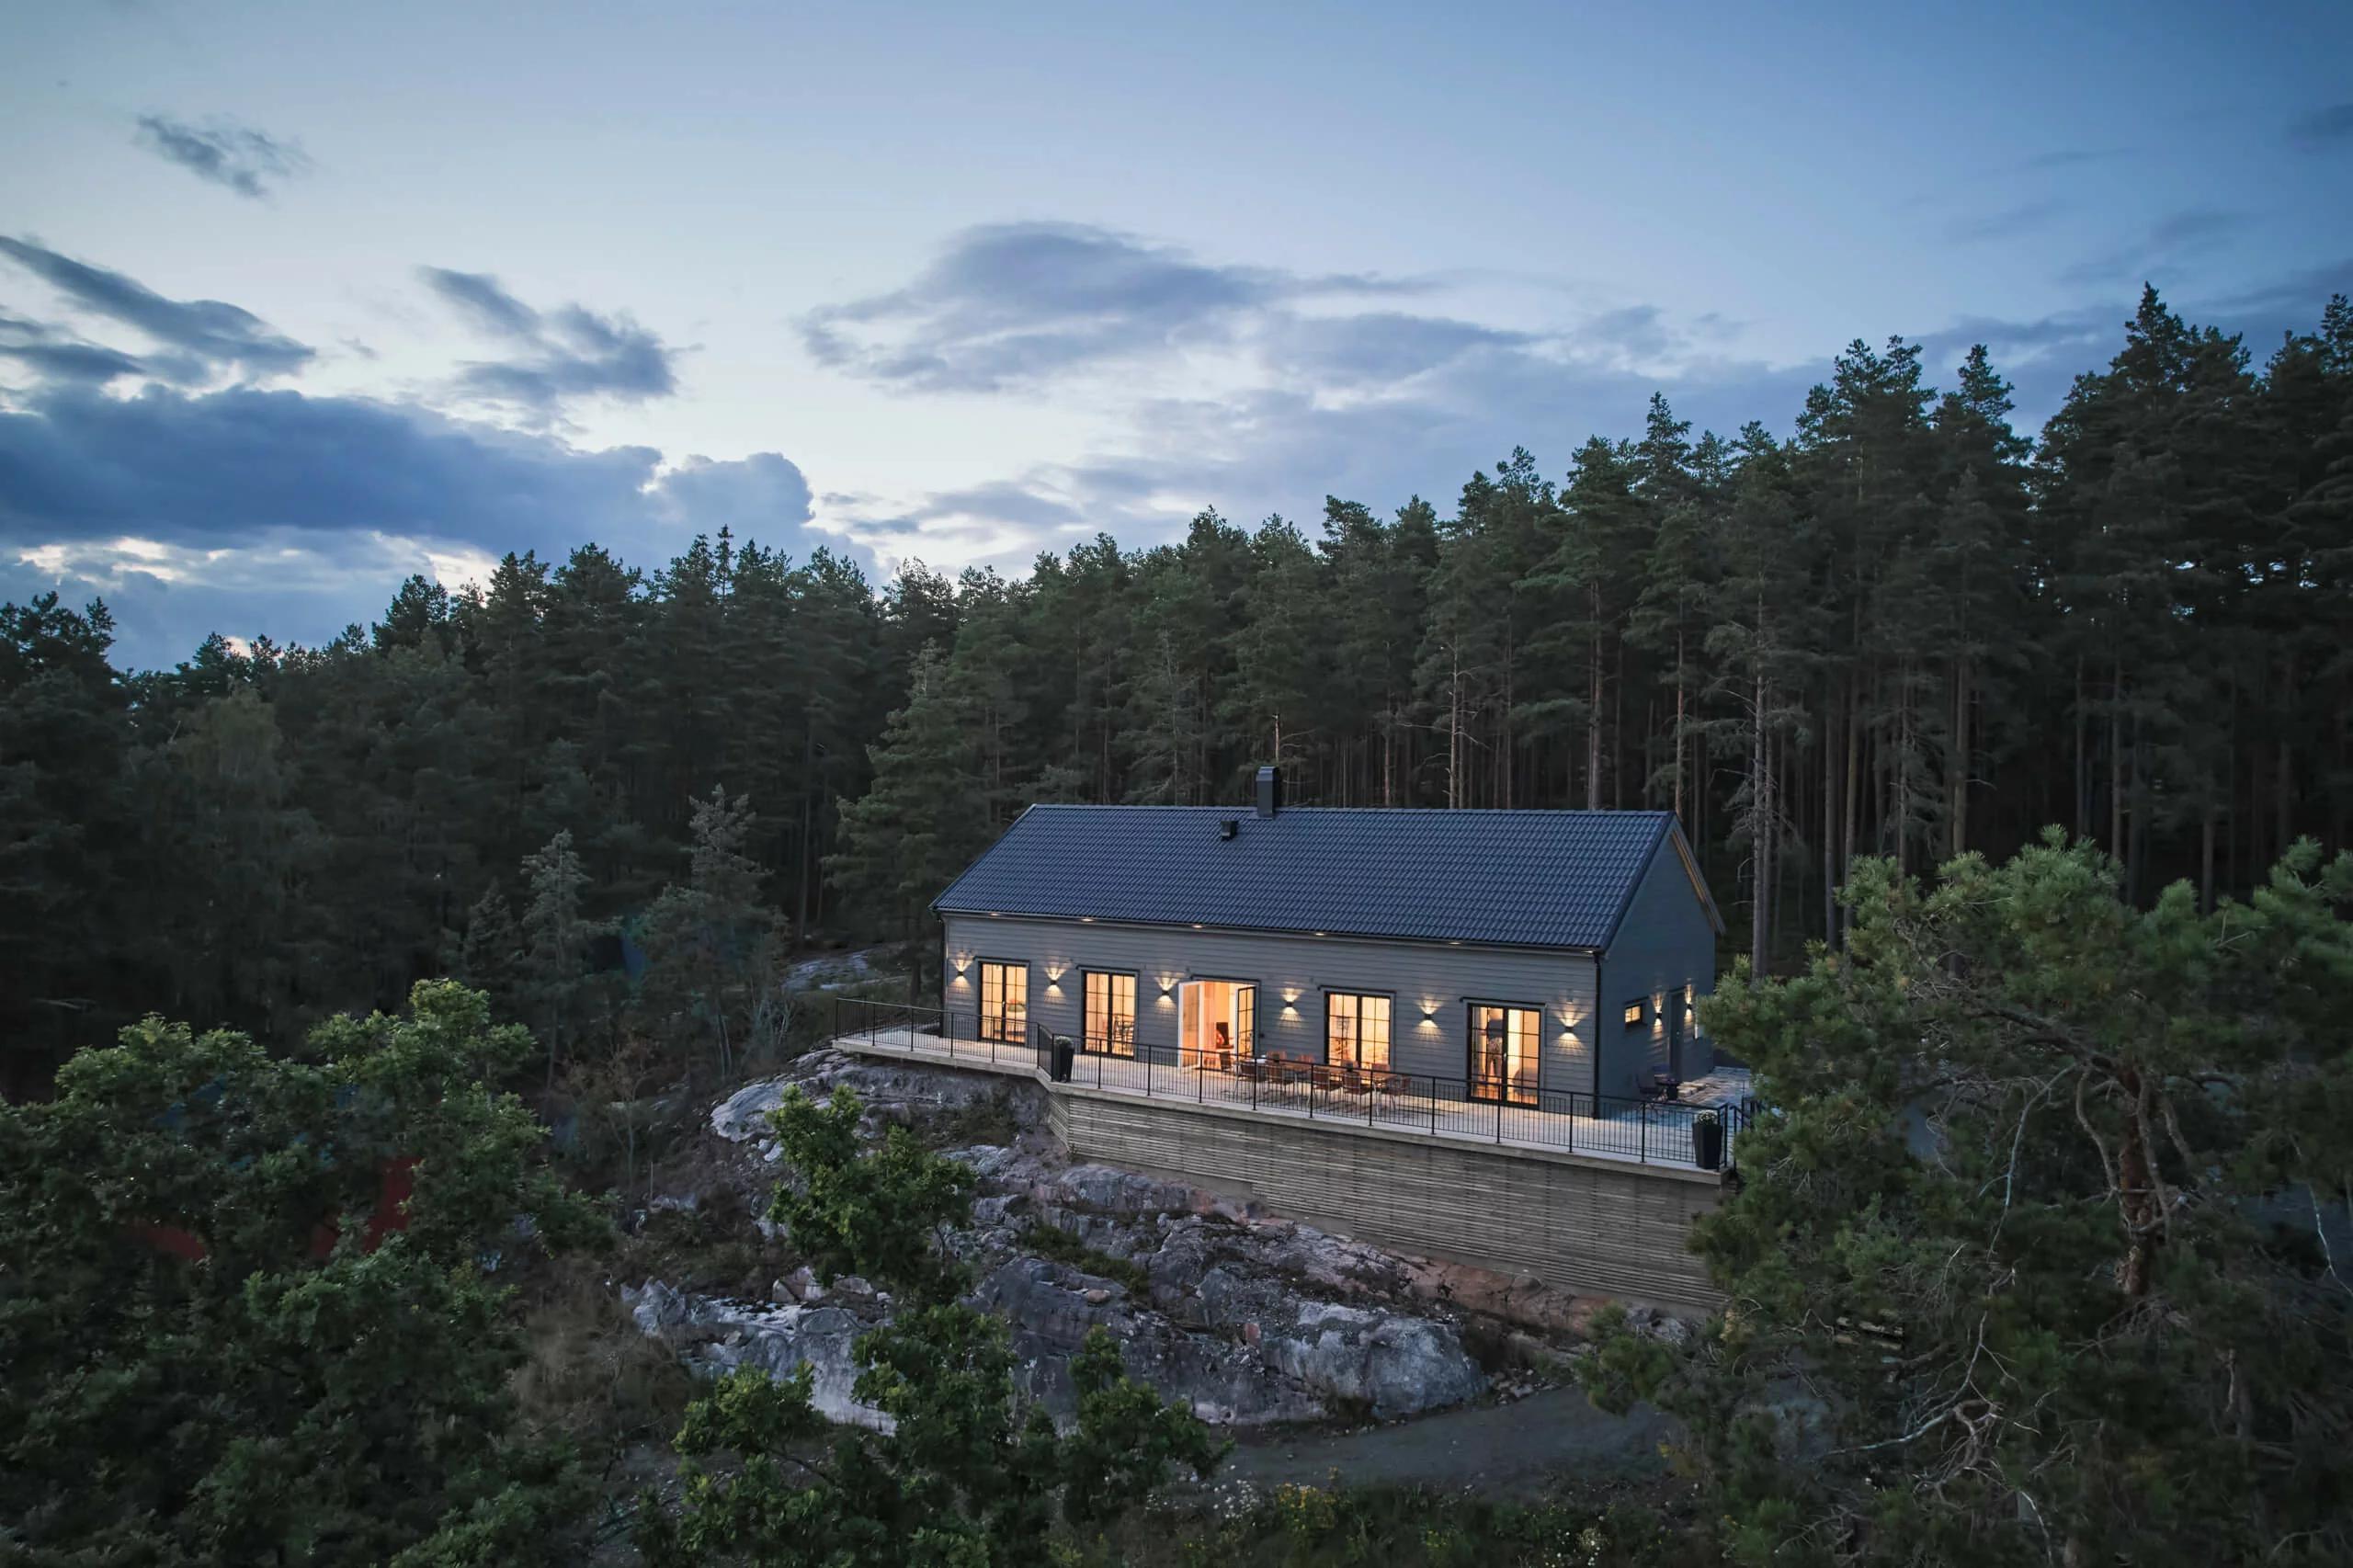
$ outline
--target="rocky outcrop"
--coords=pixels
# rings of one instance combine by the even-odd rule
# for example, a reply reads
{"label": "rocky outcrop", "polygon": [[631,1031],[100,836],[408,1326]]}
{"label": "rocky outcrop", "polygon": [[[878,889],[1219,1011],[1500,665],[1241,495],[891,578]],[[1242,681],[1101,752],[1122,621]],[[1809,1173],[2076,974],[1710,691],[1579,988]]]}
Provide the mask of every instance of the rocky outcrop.
{"label": "rocky outcrop", "polygon": [[623,1287],[620,1299],[642,1332],[665,1341],[694,1370],[716,1377],[755,1364],[780,1380],[806,1364],[812,1370],[812,1405],[830,1420],[891,1431],[896,1425],[891,1416],[856,1401],[853,1392],[858,1371],[853,1354],[854,1339],[870,1324],[847,1307],[741,1303],[714,1297],[685,1295],[655,1280],[638,1288]]}
{"label": "rocky outcrop", "polygon": [[[861,1096],[870,1131],[897,1122],[928,1132],[996,1116],[1008,1138],[949,1151],[980,1178],[971,1222],[949,1240],[975,1282],[971,1299],[1009,1324],[1022,1393],[1065,1415],[1074,1404],[1067,1362],[1092,1330],[1108,1332],[1131,1374],[1190,1405],[1203,1419],[1236,1428],[1344,1417],[1404,1418],[1480,1398],[1498,1371],[1523,1389],[1534,1367],[1568,1349],[1561,1329],[1577,1327],[1588,1304],[1537,1283],[1396,1255],[1262,1213],[1186,1185],[1070,1158],[1043,1127],[1044,1095],[1032,1084],[821,1051],[801,1059],[785,1077],[741,1089],[712,1110],[712,1131],[733,1157],[717,1167],[760,1207],[779,1174],[766,1117],[792,1084],[821,1098],[844,1083]],[[768,1303],[683,1296],[656,1281],[624,1294],[642,1328],[676,1344],[693,1365],[713,1370],[756,1363],[780,1375],[811,1364],[819,1407],[836,1419],[879,1424],[887,1418],[854,1402],[850,1341],[888,1312],[888,1301],[857,1280],[823,1288],[802,1269],[777,1281]],[[1049,1247],[1037,1239],[1041,1226],[1063,1233]]]}

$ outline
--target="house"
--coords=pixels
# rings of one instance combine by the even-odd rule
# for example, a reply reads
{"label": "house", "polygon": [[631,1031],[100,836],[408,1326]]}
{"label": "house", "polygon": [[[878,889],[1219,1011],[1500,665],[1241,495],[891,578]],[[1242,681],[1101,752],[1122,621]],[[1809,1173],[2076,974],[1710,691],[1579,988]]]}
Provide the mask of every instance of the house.
{"label": "house", "polygon": [[1697,1027],[1696,1000],[1712,989],[1720,918],[1675,816],[1665,812],[1286,808],[1277,769],[1259,769],[1254,808],[1044,805],[1031,807],[934,902],[945,929],[945,1007],[951,1032],[1007,1044],[1067,1035],[1084,1054],[1230,1073],[1272,1062],[1317,1064],[1396,1094],[1587,1117],[1712,1071],[1712,1045]]}
{"label": "house", "polygon": [[1743,1071],[1716,1063],[1695,1006],[1712,987],[1720,919],[1673,814],[1646,812],[1287,809],[1277,770],[1259,770],[1254,809],[1036,805],[936,899],[946,947],[941,1007],[843,998],[835,1042],[844,1051],[1043,1081],[1049,1122],[1074,1157],[1176,1178],[1245,1206],[1427,1257],[1673,1310],[1711,1310],[1722,1299],[1689,1245],[1693,1225],[1721,1202],[1738,1138],[1753,1113]]}

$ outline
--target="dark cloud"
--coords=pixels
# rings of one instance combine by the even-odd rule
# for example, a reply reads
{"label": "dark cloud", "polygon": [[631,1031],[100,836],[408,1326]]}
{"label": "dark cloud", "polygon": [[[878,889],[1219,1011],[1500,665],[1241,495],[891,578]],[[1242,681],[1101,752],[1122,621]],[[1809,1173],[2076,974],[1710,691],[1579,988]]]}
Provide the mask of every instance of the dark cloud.
{"label": "dark cloud", "polygon": [[152,374],[148,366],[136,358],[115,349],[89,342],[42,323],[0,314],[0,357],[28,369],[38,381],[103,384],[124,376]]}
{"label": "dark cloud", "polygon": [[1312,300],[1408,292],[1427,285],[1359,275],[1302,275],[1279,269],[1200,263],[1181,251],[1102,228],[1072,223],[1022,222],[977,227],[954,237],[938,259],[904,288],[812,312],[801,323],[804,343],[819,362],[887,383],[931,391],[986,391],[1038,382],[1056,374],[1188,347],[1220,347],[1244,335],[1279,308]]}
{"label": "dark cloud", "polygon": [[0,235],[0,253],[60,291],[75,308],[133,328],[178,354],[149,365],[170,380],[189,382],[229,369],[256,377],[297,371],[314,357],[313,348],[269,330],[263,321],[239,307],[219,301],[173,301],[122,274],[77,261],[28,241]]}
{"label": "dark cloud", "polygon": [[521,351],[512,358],[468,362],[460,372],[457,390],[469,399],[518,407],[545,416],[574,397],[607,396],[632,402],[672,395],[676,390],[674,349],[626,315],[604,316],[574,303],[542,313],[510,293],[491,275],[427,267],[418,269],[427,286],[477,330],[516,344]]}
{"label": "dark cloud", "polygon": [[2353,102],[2344,102],[2313,110],[2296,117],[2290,122],[2287,134],[2290,143],[2309,151],[2318,152],[2353,145]]}
{"label": "dark cloud", "polygon": [[[143,596],[153,631],[129,656],[148,663],[183,655],[210,630],[314,638],[379,611],[401,576],[435,553],[472,558],[534,548],[553,558],[593,540],[635,562],[658,565],[695,534],[722,526],[797,556],[842,540],[810,528],[809,488],[795,464],[772,452],[728,461],[691,457],[665,472],[660,452],[639,446],[585,451],[545,436],[505,430],[369,400],[236,388],[195,396],[154,388],[127,399],[51,385],[0,416],[0,561],[14,594],[29,579],[95,584],[114,604],[127,583]],[[278,553],[308,574],[317,603],[291,620],[265,616]],[[233,622],[222,619],[222,595],[241,570],[257,585],[255,608]],[[178,581],[160,577],[149,556],[188,562]]]}
{"label": "dark cloud", "polygon": [[585,451],[543,436],[507,431],[370,400],[236,388],[195,397],[154,388],[130,399],[54,388],[0,417],[0,539],[20,544],[124,535],[188,545],[235,544],[248,528],[426,537],[492,549],[562,549],[591,539],[640,540],[680,524],[756,529],[773,541],[801,528],[810,518],[809,489],[795,466],[773,452],[725,462],[693,457],[665,474],[659,451],[639,446]]}
{"label": "dark cloud", "polygon": [[306,172],[311,165],[297,144],[228,120],[217,120],[201,128],[161,115],[142,115],[138,120],[137,142],[202,178],[252,199],[266,198],[273,182],[282,182]]}

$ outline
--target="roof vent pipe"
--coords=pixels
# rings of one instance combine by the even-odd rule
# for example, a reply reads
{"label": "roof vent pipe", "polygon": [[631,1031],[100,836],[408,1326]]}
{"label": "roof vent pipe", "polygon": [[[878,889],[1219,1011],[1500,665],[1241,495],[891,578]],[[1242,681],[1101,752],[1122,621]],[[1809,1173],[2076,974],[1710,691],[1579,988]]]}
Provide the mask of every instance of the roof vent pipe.
{"label": "roof vent pipe", "polygon": [[1256,772],[1256,815],[1261,818],[1273,818],[1279,813],[1281,804],[1281,780],[1279,769],[1273,766],[1262,766]]}
{"label": "roof vent pipe", "polygon": [[1232,818],[1221,819],[1219,835],[1222,840],[1233,840],[1237,836],[1239,824],[1238,820]]}

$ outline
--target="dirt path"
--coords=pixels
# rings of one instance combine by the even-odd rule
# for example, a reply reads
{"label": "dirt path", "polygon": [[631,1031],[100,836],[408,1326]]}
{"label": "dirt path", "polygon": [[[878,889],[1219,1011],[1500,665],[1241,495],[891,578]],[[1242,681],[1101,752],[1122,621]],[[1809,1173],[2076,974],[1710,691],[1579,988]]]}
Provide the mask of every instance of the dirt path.
{"label": "dirt path", "polygon": [[1657,1446],[1672,1428],[1666,1417],[1644,1404],[1620,1419],[1596,1410],[1575,1388],[1541,1391],[1514,1403],[1461,1409],[1390,1426],[1335,1434],[1278,1436],[1244,1441],[1235,1448],[1219,1474],[1219,1482],[1244,1480],[1268,1486],[1288,1483],[1324,1483],[1335,1471],[1349,1484],[1421,1484],[1448,1489],[1470,1486],[1488,1494],[1528,1495],[1541,1491],[1547,1480],[1565,1471],[1586,1479],[1648,1477],[1665,1470]]}

